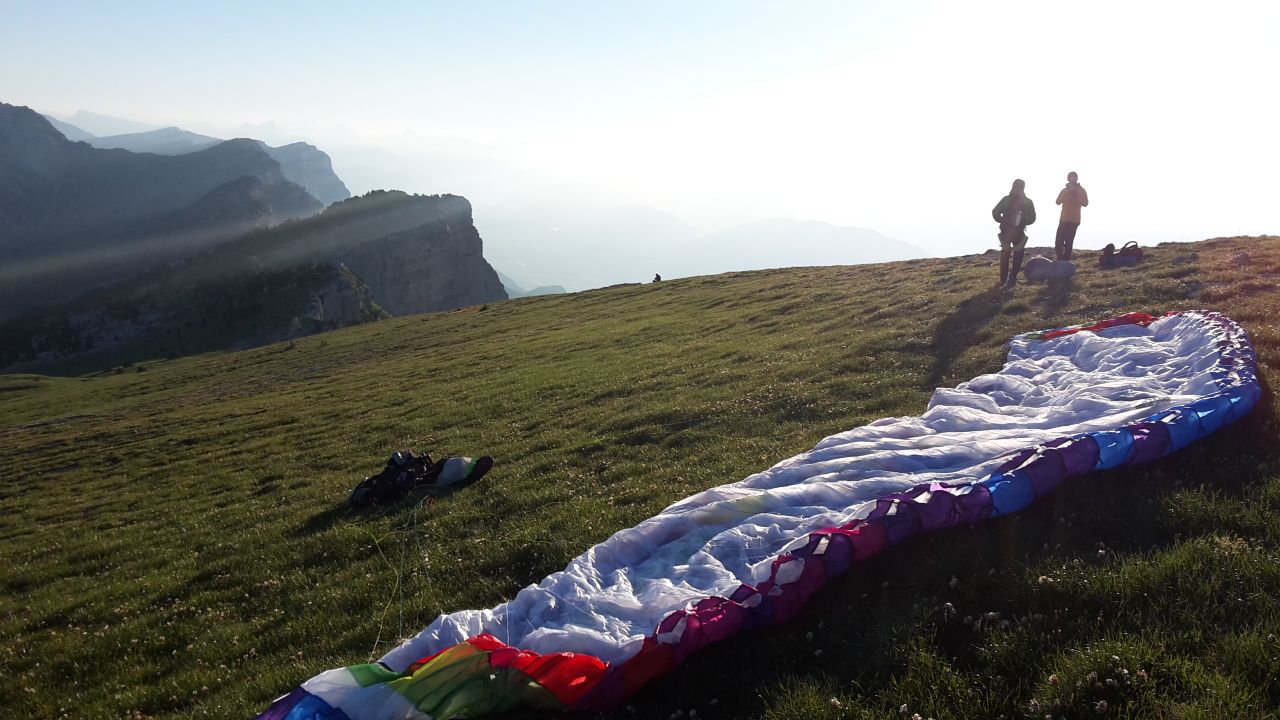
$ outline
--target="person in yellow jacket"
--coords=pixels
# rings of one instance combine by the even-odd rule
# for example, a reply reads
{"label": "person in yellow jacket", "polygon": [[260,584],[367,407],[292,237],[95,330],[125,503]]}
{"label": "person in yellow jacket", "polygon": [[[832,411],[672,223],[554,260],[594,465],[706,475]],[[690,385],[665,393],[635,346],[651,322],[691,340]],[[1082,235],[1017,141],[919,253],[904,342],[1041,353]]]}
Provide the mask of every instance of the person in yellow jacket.
{"label": "person in yellow jacket", "polygon": [[1025,194],[1025,184],[1023,180],[1017,179],[1013,181],[1010,193],[999,201],[992,211],[993,219],[1000,225],[999,238],[1001,249],[1000,260],[1001,272],[1000,285],[1007,287],[1013,287],[1022,264],[1027,237],[1025,228],[1037,220],[1034,205]]}
{"label": "person in yellow jacket", "polygon": [[1089,206],[1087,191],[1078,183],[1078,174],[1073,171],[1068,173],[1066,186],[1059,193],[1055,204],[1062,206],[1055,244],[1056,260],[1071,260],[1074,240],[1081,220],[1081,208]]}

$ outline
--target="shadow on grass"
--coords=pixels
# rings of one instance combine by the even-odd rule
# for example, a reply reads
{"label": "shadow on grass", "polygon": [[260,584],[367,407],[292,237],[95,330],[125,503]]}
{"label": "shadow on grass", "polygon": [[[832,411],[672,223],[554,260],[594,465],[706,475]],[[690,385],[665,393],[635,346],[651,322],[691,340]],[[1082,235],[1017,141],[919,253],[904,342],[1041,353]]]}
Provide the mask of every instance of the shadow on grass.
{"label": "shadow on grass", "polygon": [[1000,287],[992,287],[963,301],[948,315],[937,324],[931,348],[934,358],[933,367],[924,384],[926,388],[931,389],[939,385],[950,369],[953,363],[972,346],[975,335],[987,325],[999,312],[1007,296]]}
{"label": "shadow on grass", "polygon": [[375,504],[362,508],[352,508],[345,502],[317,513],[289,533],[293,537],[303,537],[323,532],[344,521],[353,521],[395,514],[419,505],[430,505],[434,500],[447,497],[484,479],[478,478],[467,482],[461,482],[446,486],[425,485],[414,489],[395,502],[383,504]]}
{"label": "shadow on grass", "polygon": [[1049,320],[1060,315],[1070,294],[1079,288],[1073,278],[1054,278],[1047,281],[1036,299],[1042,310],[1042,317]]}

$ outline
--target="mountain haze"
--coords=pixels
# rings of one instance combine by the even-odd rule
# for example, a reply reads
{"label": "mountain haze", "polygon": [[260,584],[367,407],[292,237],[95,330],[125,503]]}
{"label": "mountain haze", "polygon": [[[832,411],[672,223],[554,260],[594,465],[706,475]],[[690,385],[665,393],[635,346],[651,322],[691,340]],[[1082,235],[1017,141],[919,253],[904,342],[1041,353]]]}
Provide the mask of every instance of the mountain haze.
{"label": "mountain haze", "polygon": [[169,127],[149,131],[101,137],[91,136],[83,139],[95,147],[106,149],[122,149],[137,153],[152,153],[164,155],[178,155],[200,150],[222,142],[220,139],[189,132],[176,127]]}
{"label": "mountain haze", "polygon": [[485,222],[491,260],[506,271],[539,285],[561,285],[575,290],[627,282],[648,282],[656,272],[666,279],[738,271],[788,267],[859,264],[925,257],[925,250],[868,229],[786,219],[762,220],[711,233],[702,232],[668,213],[645,206],[594,207],[576,214],[567,206],[550,204],[495,211]]}
{"label": "mountain haze", "polygon": [[145,132],[160,129],[157,125],[84,110],[80,110],[65,119],[66,123],[94,136],[99,137],[104,137]]}
{"label": "mountain haze", "polygon": [[89,139],[95,137],[93,134],[45,113],[43,116],[50,124],[67,138],[72,141],[84,141]]}

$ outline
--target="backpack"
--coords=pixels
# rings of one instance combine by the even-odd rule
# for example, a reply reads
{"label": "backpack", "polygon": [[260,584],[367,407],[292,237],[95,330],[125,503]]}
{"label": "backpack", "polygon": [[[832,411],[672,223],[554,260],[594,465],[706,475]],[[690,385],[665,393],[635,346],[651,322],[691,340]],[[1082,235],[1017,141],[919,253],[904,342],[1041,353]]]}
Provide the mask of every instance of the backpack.
{"label": "backpack", "polygon": [[493,460],[489,455],[473,459],[468,457],[446,457],[434,463],[428,453],[415,456],[411,451],[397,451],[391,456],[383,470],[376,475],[365,478],[352,492],[348,499],[348,506],[354,509],[364,508],[370,505],[386,505],[397,501],[415,489],[425,486],[465,485],[477,481],[492,468]]}
{"label": "backpack", "polygon": [[1117,252],[1113,244],[1108,244],[1103,250],[1099,258],[1099,268],[1110,268],[1132,266],[1142,261],[1143,257],[1143,250],[1138,245],[1136,241],[1129,241]]}
{"label": "backpack", "polygon": [[373,504],[386,504],[395,501],[420,485],[430,483],[440,471],[440,466],[432,462],[429,454],[415,455],[410,451],[397,451],[392,454],[385,467],[380,473],[365,478],[352,492],[348,500],[348,505],[353,508],[358,508]]}

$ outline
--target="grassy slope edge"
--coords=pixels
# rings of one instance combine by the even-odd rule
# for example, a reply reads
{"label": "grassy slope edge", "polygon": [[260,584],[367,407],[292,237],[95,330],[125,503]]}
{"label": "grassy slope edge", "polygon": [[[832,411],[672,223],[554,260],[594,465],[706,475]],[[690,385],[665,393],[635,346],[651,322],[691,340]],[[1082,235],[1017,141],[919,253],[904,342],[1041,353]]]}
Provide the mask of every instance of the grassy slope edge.
{"label": "grassy slope edge", "polygon": [[[459,312],[400,318],[254,350],[145,364],[125,374],[82,378],[0,375],[0,672],[0,715],[11,717],[246,717],[317,671],[375,657],[442,611],[495,604],[558,568],[584,549],[697,489],[732,481],[810,447],[826,435],[886,416],[919,414],[933,389],[1000,367],[1007,337],[1028,330],[1094,320],[1130,310],[1218,309],[1230,314],[1252,332],[1269,386],[1280,364],[1277,318],[1280,238],[1240,238],[1155,247],[1143,267],[1104,272],[1086,266],[1072,283],[995,291],[994,255],[862,266],[740,273],[513,301]],[[678,672],[643,690],[618,717],[643,717],[878,718],[915,713],[935,718],[1026,717],[1265,717],[1280,703],[1280,457],[1276,412],[1268,394],[1250,419],[1157,464],[1075,480],[1025,514],[912,540],[830,584],[795,623],[709,647]],[[493,454],[499,463],[484,481],[448,496],[358,517],[340,509],[354,483],[404,446],[445,454]]]}

